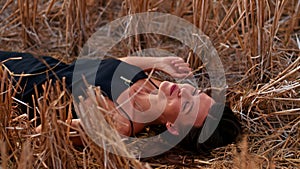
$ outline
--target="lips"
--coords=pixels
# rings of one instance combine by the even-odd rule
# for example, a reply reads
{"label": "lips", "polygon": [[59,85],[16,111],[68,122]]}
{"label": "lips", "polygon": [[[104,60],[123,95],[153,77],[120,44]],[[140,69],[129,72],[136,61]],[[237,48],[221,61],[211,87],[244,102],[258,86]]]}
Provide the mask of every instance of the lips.
{"label": "lips", "polygon": [[174,91],[175,91],[177,87],[178,86],[174,84],[174,85],[171,86],[170,91],[170,97]]}

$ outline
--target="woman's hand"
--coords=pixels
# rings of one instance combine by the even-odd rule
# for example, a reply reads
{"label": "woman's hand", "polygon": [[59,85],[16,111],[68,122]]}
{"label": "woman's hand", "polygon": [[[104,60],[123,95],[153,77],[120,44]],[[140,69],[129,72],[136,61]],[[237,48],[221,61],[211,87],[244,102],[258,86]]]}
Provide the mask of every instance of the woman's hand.
{"label": "woman's hand", "polygon": [[[83,143],[80,135],[79,132],[83,131],[81,125],[81,120],[79,119],[72,119],[71,123],[70,124],[69,126],[67,123],[63,123],[66,125],[70,127],[71,131],[69,134],[69,138],[73,145],[78,146],[83,146]],[[42,132],[42,125],[39,125],[39,126],[35,128],[36,133],[41,134]]]}
{"label": "woman's hand", "polygon": [[183,59],[179,57],[172,56],[168,57],[145,57],[131,56],[127,56],[129,57],[120,58],[120,60],[139,67],[145,70],[150,70],[154,68],[157,69],[161,70],[175,78],[184,78],[192,75],[191,68],[190,68],[188,63],[185,63]]}
{"label": "woman's hand", "polygon": [[173,56],[171,57],[158,57],[156,58],[160,61],[157,64],[157,68],[161,70],[175,78],[184,78],[192,75],[191,68],[190,68],[188,63],[184,62],[184,61],[182,58]]}

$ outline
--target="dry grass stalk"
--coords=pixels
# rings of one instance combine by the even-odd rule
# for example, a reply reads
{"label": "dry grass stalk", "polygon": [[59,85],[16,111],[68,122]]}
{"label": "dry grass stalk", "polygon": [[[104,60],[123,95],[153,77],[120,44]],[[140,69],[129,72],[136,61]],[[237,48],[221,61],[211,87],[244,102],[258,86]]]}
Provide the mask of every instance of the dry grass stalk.
{"label": "dry grass stalk", "polygon": [[[222,168],[233,167],[240,156],[246,159],[257,158],[257,166],[265,168],[290,168],[299,166],[299,136],[300,80],[299,68],[300,44],[300,2],[296,0],[284,1],[277,0],[271,1],[264,0],[260,1],[251,0],[215,1],[196,0],[176,1],[129,1],[99,0],[87,1],[53,0],[48,2],[20,0],[16,3],[12,0],[0,1],[0,35],[1,49],[27,51],[55,56],[70,62],[77,55],[87,38],[102,25],[118,17],[139,12],[150,11],[168,12],[188,20],[197,26],[210,37],[224,64],[228,86],[228,102],[239,116],[248,135],[247,144],[236,156],[233,150],[235,146],[231,145],[215,150],[210,156],[178,155],[180,151],[170,151],[177,156],[171,156],[172,160],[167,160],[170,154],[147,160],[155,167],[166,168],[187,167],[181,164],[188,164],[196,168]],[[153,36],[145,35],[145,37],[137,36],[124,43],[123,47],[117,50],[118,55],[124,55],[149,47],[156,47],[169,50],[185,58],[189,58],[192,67],[199,70],[199,79],[206,80],[207,75],[201,61],[192,55],[189,50],[175,42],[160,36]],[[84,149],[83,155],[62,140],[69,139],[61,133],[56,133],[51,130],[49,134],[52,138],[61,137],[59,144],[74,152],[72,159],[86,159],[81,165],[87,167],[97,166],[102,162],[96,160],[97,165],[92,160],[96,154],[103,157],[103,153],[92,144],[87,144],[88,148]],[[17,136],[22,134],[1,128],[1,132],[7,146],[6,152],[15,152],[11,159],[17,160],[21,155],[19,140]],[[49,143],[44,143],[39,155],[33,157],[40,166],[54,165],[55,161],[49,162],[48,157],[54,158],[54,154],[49,154],[45,152],[57,152],[61,149]],[[8,125],[15,113],[1,113],[2,122]],[[37,144],[41,144],[36,138],[45,138],[45,135],[32,137],[24,137]],[[16,107],[7,105],[4,106],[6,112],[16,112]],[[65,126],[61,128],[67,128],[68,124],[59,119],[60,123],[52,127]],[[1,103],[14,103],[11,99],[2,99]],[[84,142],[89,142],[89,138],[80,132]],[[22,122],[16,123],[28,127],[23,118],[20,118]],[[66,153],[59,154],[64,158],[72,155]],[[10,98],[11,94],[5,93],[4,98]],[[32,128],[23,133],[33,133]],[[181,161],[179,165],[173,161]],[[56,104],[67,103],[63,101]],[[12,140],[4,135],[9,135]],[[2,86],[1,91],[5,91]],[[204,85],[200,87],[208,87]],[[57,120],[53,117],[53,121]]]}
{"label": "dry grass stalk", "polygon": [[[89,168],[93,167],[100,168],[128,168],[132,167],[137,168],[145,168],[140,162],[133,158],[127,158],[109,153],[102,148],[98,146],[90,140],[82,129],[75,129],[71,127],[71,115],[72,99],[69,95],[64,85],[61,85],[57,80],[54,84],[50,81],[43,86],[43,93],[37,92],[35,96],[39,98],[35,104],[37,112],[41,118],[41,133],[36,133],[34,128],[29,125],[31,122],[26,118],[19,118],[22,116],[16,116],[14,103],[10,95],[3,97],[6,94],[11,94],[8,89],[12,89],[13,83],[10,82],[6,72],[1,71],[1,77],[6,86],[2,87],[1,98],[7,100],[1,100],[1,145],[8,145],[1,148],[1,162],[2,168],[41,168],[79,168],[77,167]],[[75,136],[69,132],[73,130],[80,137],[85,145],[84,149],[74,147],[70,138]],[[118,137],[113,140],[108,139],[117,135],[110,132],[102,136],[103,139],[107,138],[105,144],[115,146],[116,144],[116,139],[120,141]],[[122,152],[128,154],[126,147],[122,146]],[[101,101],[102,95],[98,95],[98,100]],[[4,104],[9,107],[4,110]],[[106,119],[111,123],[108,116]],[[117,147],[123,144],[118,143]],[[116,152],[120,150],[116,148]]]}
{"label": "dry grass stalk", "polygon": [[[101,158],[104,160],[105,167],[112,168],[130,168],[131,165],[135,168],[145,168],[142,164],[135,160],[134,155],[128,152],[127,148],[123,140],[117,132],[114,126],[117,122],[113,120],[114,108],[108,105],[104,97],[101,93],[100,88],[93,89],[90,87],[87,92],[87,96],[93,101],[88,104],[81,97],[79,104],[75,104],[78,114],[83,123],[83,127],[85,131],[88,135],[92,136],[92,140],[105,150]],[[114,165],[109,163],[114,162]]]}

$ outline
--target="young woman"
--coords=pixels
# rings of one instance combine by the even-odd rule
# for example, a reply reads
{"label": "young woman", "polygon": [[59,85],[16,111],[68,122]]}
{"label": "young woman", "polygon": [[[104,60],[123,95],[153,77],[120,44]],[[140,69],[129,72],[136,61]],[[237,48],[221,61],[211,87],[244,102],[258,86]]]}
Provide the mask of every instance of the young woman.
{"label": "young woman", "polygon": [[[53,81],[60,80],[65,77],[66,84],[69,90],[77,96],[84,93],[83,85],[76,85],[83,81],[80,77],[84,77],[87,82],[96,86],[100,86],[101,90],[106,97],[109,104],[118,108],[114,118],[119,121],[117,128],[120,134],[130,136],[140,132],[146,126],[154,124],[164,124],[171,135],[180,135],[186,126],[193,126],[191,131],[186,137],[185,141],[192,142],[198,149],[209,149],[225,145],[234,141],[240,132],[240,126],[230,109],[226,108],[216,130],[208,140],[199,144],[199,136],[205,120],[209,119],[208,115],[211,111],[220,112],[222,105],[214,101],[211,97],[192,86],[188,84],[178,84],[166,81],[160,81],[149,77],[145,72],[153,68],[161,70],[177,78],[185,77],[191,75],[191,70],[188,64],[182,59],[178,57],[126,57],[118,59],[113,58],[100,60],[88,59],[79,59],[75,62],[70,64],[65,64],[51,57],[34,57],[30,53],[0,52],[0,60],[5,68],[15,75],[23,74],[20,85],[23,87],[23,92],[16,97],[32,107],[32,96],[34,93],[34,85],[37,89],[42,91],[42,84],[51,78]],[[14,76],[14,78],[17,82],[21,76]],[[80,124],[80,119],[74,121]],[[72,114],[75,119],[77,114]],[[95,73],[91,70],[94,69]]]}

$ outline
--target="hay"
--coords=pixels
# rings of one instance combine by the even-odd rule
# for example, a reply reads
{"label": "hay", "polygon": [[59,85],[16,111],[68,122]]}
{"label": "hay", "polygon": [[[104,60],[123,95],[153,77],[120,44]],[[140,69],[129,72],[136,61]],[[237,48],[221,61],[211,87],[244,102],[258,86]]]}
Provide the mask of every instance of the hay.
{"label": "hay", "polygon": [[[161,156],[144,160],[153,167],[162,168],[233,168],[297,168],[300,164],[300,132],[299,128],[300,122],[300,19],[300,2],[296,0],[284,1],[250,1],[244,0],[222,1],[202,1],[194,0],[166,1],[140,1],[88,0],[52,0],[48,2],[23,0],[9,0],[0,2],[0,50],[25,51],[33,53],[54,56],[68,62],[73,60],[78,55],[83,44],[100,26],[126,14],[147,11],[156,11],[167,12],[186,19],[200,28],[204,33],[210,37],[223,63],[225,69],[228,87],[227,101],[240,119],[247,135],[240,144],[219,148],[207,155],[194,155],[176,148]],[[92,144],[87,144],[87,148],[82,150],[76,150],[68,140],[67,133],[68,125],[61,122],[69,118],[59,119],[52,118],[50,123],[55,130],[46,129],[45,134],[37,135],[29,125],[29,121],[18,113],[17,101],[10,99],[14,94],[10,83],[2,84],[10,79],[1,73],[1,136],[1,149],[2,168],[16,168],[20,166],[37,166],[44,167],[67,166],[95,168],[103,167],[103,151]],[[200,69],[196,72],[200,80],[207,80],[205,69],[197,58],[191,56],[189,49],[161,36],[147,35],[129,38],[110,52],[116,56],[125,55],[139,49],[154,47],[167,49],[184,58],[189,58],[190,63],[194,69]],[[64,105],[70,104],[66,95],[58,90],[56,96],[62,96],[59,104]],[[46,112],[46,104],[40,105],[41,112]],[[90,143],[89,138],[79,131],[83,139]],[[115,157],[111,157],[119,163],[125,162]],[[205,83],[201,83],[201,88],[210,87]],[[63,114],[67,110],[63,108],[57,111]],[[11,130],[4,127],[16,127]],[[132,160],[132,164],[141,165]],[[49,142],[54,138],[56,142]]]}

